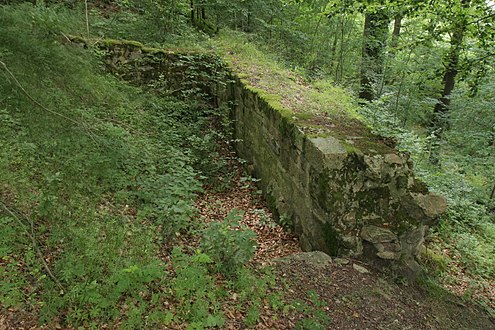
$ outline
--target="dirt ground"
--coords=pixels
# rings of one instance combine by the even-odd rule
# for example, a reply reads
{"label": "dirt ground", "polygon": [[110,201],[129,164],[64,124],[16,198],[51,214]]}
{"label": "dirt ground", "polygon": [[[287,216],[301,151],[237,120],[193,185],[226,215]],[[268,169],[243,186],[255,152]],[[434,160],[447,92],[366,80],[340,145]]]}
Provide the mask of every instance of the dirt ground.
{"label": "dirt ground", "polygon": [[[302,252],[298,246],[297,238],[272,222],[273,218],[257,191],[255,185],[244,177],[241,170],[237,169],[238,173],[229,189],[220,193],[208,192],[198,199],[197,206],[204,221],[222,220],[232,209],[244,210],[244,217],[242,223],[255,231],[258,237],[255,261],[263,265],[270,264],[274,266],[280,285],[278,290],[284,290],[286,299],[306,301],[310,305],[307,292],[317,293],[322,304],[321,308],[331,320],[326,329],[491,329],[495,329],[495,321],[480,307],[439,288],[428,289],[424,286],[394,279],[357,260],[326,257],[326,262],[317,260]],[[295,329],[298,321],[301,317],[300,313],[290,313],[284,317],[276,317],[268,306],[261,317],[261,322],[254,328],[261,329]],[[241,329],[242,325],[233,318],[227,324],[228,329]]]}
{"label": "dirt ground", "polygon": [[312,290],[317,293],[325,304],[330,321],[328,329],[495,329],[495,322],[480,307],[464,302],[459,298],[448,293],[430,292],[416,284],[398,283],[369,268],[369,273],[361,273],[355,269],[354,265],[363,265],[353,260],[336,260],[323,267],[315,267],[303,260],[294,260],[290,258],[289,262],[277,263],[277,272],[281,277],[285,278],[291,289],[289,293],[294,296]]}

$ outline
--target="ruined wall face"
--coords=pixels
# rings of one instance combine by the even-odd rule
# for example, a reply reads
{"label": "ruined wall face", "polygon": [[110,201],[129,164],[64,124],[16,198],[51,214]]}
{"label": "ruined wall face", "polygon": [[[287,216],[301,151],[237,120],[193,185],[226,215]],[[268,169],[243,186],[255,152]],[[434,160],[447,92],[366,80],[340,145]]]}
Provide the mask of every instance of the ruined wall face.
{"label": "ruined wall face", "polygon": [[213,104],[216,100],[217,89],[224,86],[227,79],[224,64],[219,58],[206,53],[192,52],[177,52],[147,48],[136,42],[115,41],[107,40],[98,45],[102,49],[107,52],[106,61],[107,68],[114,74],[131,83],[150,88],[156,92],[170,94],[182,99],[200,98]]}
{"label": "ruined wall face", "polygon": [[261,179],[261,185],[270,207],[276,210],[285,221],[290,220],[295,231],[299,236],[302,247],[305,251],[318,250],[334,255],[364,256],[375,260],[388,261],[381,264],[399,264],[413,271],[417,270],[416,258],[420,255],[425,226],[433,223],[437,216],[445,210],[445,199],[429,193],[423,185],[415,179],[407,155],[399,154],[394,149],[369,146],[370,151],[352,147],[352,141],[331,136],[311,137],[303,133],[305,129],[269,105],[267,101],[236,78],[230,83],[221,97],[222,101],[231,101],[238,155],[249,162],[254,175]]}
{"label": "ruined wall face", "polygon": [[[429,193],[422,183],[415,179],[407,155],[401,154],[378,140],[371,141],[370,135],[353,136],[349,133],[309,135],[307,128],[293,120],[290,114],[276,109],[256,91],[235,77],[224,77],[220,83],[215,60],[209,63],[204,54],[199,55],[201,60],[194,64],[194,57],[199,54],[188,55],[144,50],[142,46],[130,45],[111,45],[107,62],[111,69],[125,79],[178,91],[197,87],[218,105],[225,104],[231,108],[238,155],[246,160],[253,175],[260,179],[261,187],[271,209],[299,235],[303,251],[320,250],[334,256],[359,256],[380,266],[395,266],[414,274],[419,268],[416,261],[420,254],[425,230],[446,209],[445,198]],[[191,82],[191,75],[199,77],[197,81]]]}

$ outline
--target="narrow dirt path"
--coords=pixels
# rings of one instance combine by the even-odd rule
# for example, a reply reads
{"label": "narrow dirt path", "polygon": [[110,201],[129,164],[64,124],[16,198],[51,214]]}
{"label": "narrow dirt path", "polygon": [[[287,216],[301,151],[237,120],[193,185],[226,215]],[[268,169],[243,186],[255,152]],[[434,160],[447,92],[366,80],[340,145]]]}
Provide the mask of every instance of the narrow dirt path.
{"label": "narrow dirt path", "polygon": [[249,177],[245,176],[240,164],[233,163],[231,168],[235,175],[228,189],[224,191],[216,192],[211,188],[207,188],[205,193],[198,198],[196,202],[196,206],[199,212],[199,220],[208,223],[214,221],[221,221],[227,217],[232,211],[242,211],[243,215],[240,224],[246,226],[255,232],[257,236],[256,244],[257,248],[253,259],[257,263],[264,265],[268,263],[275,258],[284,257],[301,251],[299,246],[297,237],[292,233],[285,231],[282,226],[276,223],[272,213],[266,206],[260,192],[255,184],[255,180]]}

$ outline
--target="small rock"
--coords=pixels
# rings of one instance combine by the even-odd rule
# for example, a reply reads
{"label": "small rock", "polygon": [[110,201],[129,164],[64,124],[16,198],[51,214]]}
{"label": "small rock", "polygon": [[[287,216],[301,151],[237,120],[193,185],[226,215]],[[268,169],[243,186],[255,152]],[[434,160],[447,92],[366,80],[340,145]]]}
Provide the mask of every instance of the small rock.
{"label": "small rock", "polygon": [[337,265],[344,265],[349,264],[349,260],[344,258],[335,258],[334,261]]}
{"label": "small rock", "polygon": [[405,210],[411,218],[414,218],[423,222],[428,225],[435,224],[439,216],[446,211],[447,206],[445,198],[441,196],[430,193],[425,195],[420,193],[411,193],[406,197],[404,198],[403,203]]}
{"label": "small rock", "polygon": [[328,255],[323,252],[319,251],[314,251],[308,252],[297,253],[277,260],[284,262],[298,261],[302,261],[315,268],[324,268],[332,263],[332,258]]}
{"label": "small rock", "polygon": [[361,238],[367,241],[375,244],[378,243],[390,242],[397,241],[397,236],[393,232],[388,229],[370,225],[364,226],[361,230]]}
{"label": "small rock", "polygon": [[310,139],[311,141],[316,147],[318,149],[324,154],[343,154],[347,153],[345,148],[344,148],[339,140],[333,137],[329,136],[328,137],[322,138],[316,138]]}
{"label": "small rock", "polygon": [[395,164],[402,165],[406,163],[407,159],[396,154],[386,154],[384,157],[384,161],[389,164]]}
{"label": "small rock", "polygon": [[415,259],[410,258],[405,260],[404,259],[404,264],[407,266],[406,273],[405,275],[410,279],[408,280],[413,280],[421,270],[422,269],[421,267]]}
{"label": "small rock", "polygon": [[383,244],[379,243],[377,243],[373,244],[373,245],[377,251],[378,252],[380,253],[381,252],[385,251],[385,246]]}
{"label": "small rock", "polygon": [[365,268],[362,266],[355,264],[353,264],[353,268],[360,273],[363,274],[369,273],[369,271]]}

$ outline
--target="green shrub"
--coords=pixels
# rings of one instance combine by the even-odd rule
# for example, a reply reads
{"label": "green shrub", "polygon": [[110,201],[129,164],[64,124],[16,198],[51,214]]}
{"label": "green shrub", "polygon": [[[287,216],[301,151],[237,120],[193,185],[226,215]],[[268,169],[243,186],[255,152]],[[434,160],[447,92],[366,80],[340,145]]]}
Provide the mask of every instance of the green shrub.
{"label": "green shrub", "polygon": [[305,302],[300,300],[296,300],[293,304],[294,308],[300,313],[305,316],[296,323],[295,329],[302,330],[312,330],[327,329],[330,322],[330,318],[327,314],[322,308],[325,307],[323,302],[320,300],[318,295],[314,291],[309,291],[308,295],[311,305]]}
{"label": "green shrub", "polygon": [[212,262],[209,256],[201,252],[197,251],[191,256],[184,254],[180,248],[175,248],[172,253],[172,260],[176,275],[172,283],[172,289],[174,293],[174,298],[178,300],[179,304],[179,317],[185,320],[189,323],[191,329],[198,329],[210,326],[219,326],[223,325],[224,321],[217,298],[217,288],[213,279],[208,272],[208,264]]}
{"label": "green shrub", "polygon": [[210,223],[208,228],[203,232],[201,245],[203,250],[211,257],[216,271],[220,272],[229,277],[235,276],[238,271],[253,257],[256,248],[255,243],[256,234],[251,230],[239,224],[239,222],[242,218],[242,212],[234,210],[221,222],[214,222]]}

